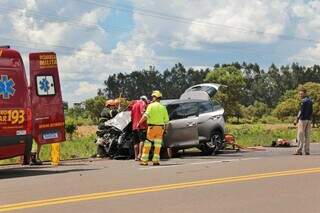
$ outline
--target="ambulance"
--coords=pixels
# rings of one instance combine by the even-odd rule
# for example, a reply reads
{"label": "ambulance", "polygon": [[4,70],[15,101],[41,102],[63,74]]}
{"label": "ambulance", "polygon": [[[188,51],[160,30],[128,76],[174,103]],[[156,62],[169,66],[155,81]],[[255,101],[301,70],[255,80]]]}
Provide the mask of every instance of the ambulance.
{"label": "ambulance", "polygon": [[32,145],[33,140],[40,144],[48,144],[61,142],[65,141],[64,116],[63,104],[56,55],[54,52],[41,52],[29,54],[29,80],[28,80],[23,60],[19,52],[7,46],[1,46],[0,49],[0,160],[19,156],[23,156],[23,164],[29,164]]}

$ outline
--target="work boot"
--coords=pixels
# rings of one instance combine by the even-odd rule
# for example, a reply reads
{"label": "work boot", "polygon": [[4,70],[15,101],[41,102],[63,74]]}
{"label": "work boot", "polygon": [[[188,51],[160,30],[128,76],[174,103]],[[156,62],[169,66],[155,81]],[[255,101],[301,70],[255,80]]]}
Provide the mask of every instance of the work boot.
{"label": "work boot", "polygon": [[302,153],[297,151],[298,152],[293,153],[293,155],[302,155]]}
{"label": "work boot", "polygon": [[142,161],[141,160],[140,165],[144,166],[148,166],[148,162]]}
{"label": "work boot", "polygon": [[42,165],[43,164],[41,160],[39,159],[37,159],[37,154],[35,153],[31,153],[31,160],[30,165]]}

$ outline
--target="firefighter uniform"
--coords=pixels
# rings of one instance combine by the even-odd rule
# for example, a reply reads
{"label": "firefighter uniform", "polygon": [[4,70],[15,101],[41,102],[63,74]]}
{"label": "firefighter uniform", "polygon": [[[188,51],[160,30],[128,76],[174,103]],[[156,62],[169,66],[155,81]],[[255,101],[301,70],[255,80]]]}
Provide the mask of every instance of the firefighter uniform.
{"label": "firefighter uniform", "polygon": [[163,141],[163,135],[165,128],[165,124],[169,123],[169,118],[168,113],[166,107],[161,104],[160,103],[160,99],[163,95],[158,91],[153,91],[152,96],[158,101],[155,101],[148,106],[146,111],[144,115],[146,117],[148,126],[147,133],[147,138],[144,143],[144,146],[142,154],[141,163],[143,165],[147,165],[149,160],[149,153],[152,146],[153,144],[154,146],[154,151],[153,158],[152,160],[154,165],[159,165],[160,156],[160,152]]}
{"label": "firefighter uniform", "polygon": [[119,103],[116,101],[111,99],[106,101],[105,106],[100,115],[101,116],[99,120],[98,127],[98,131],[96,132],[97,136],[96,144],[97,146],[97,157],[106,157],[106,153],[105,153],[103,136],[107,128],[107,127],[105,124],[105,122],[113,118],[117,115],[118,111],[118,109],[117,108]]}

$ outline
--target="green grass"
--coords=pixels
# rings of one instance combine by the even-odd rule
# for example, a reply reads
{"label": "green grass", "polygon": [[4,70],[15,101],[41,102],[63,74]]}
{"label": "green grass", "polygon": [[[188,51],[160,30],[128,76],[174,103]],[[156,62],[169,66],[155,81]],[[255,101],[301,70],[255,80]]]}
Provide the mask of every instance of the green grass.
{"label": "green grass", "polygon": [[[289,140],[295,140],[297,132],[296,128],[287,128],[284,124],[279,127],[270,125],[258,124],[242,124],[240,125],[227,125],[227,132],[233,134],[236,138],[236,142],[241,145],[246,146],[270,146],[273,140],[277,140],[279,138]],[[320,133],[319,129],[312,129],[311,140],[313,142],[320,142]]]}
{"label": "green grass", "polygon": [[[83,158],[87,158],[93,155],[96,151],[96,146],[94,142],[95,138],[95,135],[88,135],[90,136],[80,138],[76,138],[73,140],[71,140],[61,143],[60,152],[60,159],[63,160],[70,159]],[[45,160],[50,160],[51,149],[50,145],[45,145],[44,147],[43,145],[40,155],[40,159]]]}
{"label": "green grass", "polygon": [[[87,158],[95,154],[96,150],[96,146],[94,142],[95,138],[95,135],[89,135],[89,136],[78,138],[73,139],[75,140],[69,140],[65,142],[61,143],[60,152],[60,159],[63,160],[70,159],[83,158]],[[41,160],[46,161],[50,160],[51,145],[43,145],[41,149],[40,156]],[[5,160],[0,161],[0,165],[7,164],[9,164],[18,163],[20,159],[18,156],[17,158],[13,158]]]}

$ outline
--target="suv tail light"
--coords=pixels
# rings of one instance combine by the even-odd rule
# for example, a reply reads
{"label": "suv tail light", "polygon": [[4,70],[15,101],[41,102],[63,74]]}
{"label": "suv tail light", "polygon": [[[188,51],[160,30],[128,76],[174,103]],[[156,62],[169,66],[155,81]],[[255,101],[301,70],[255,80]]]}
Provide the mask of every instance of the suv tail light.
{"label": "suv tail light", "polygon": [[27,108],[27,134],[32,134],[32,113],[31,108]]}

